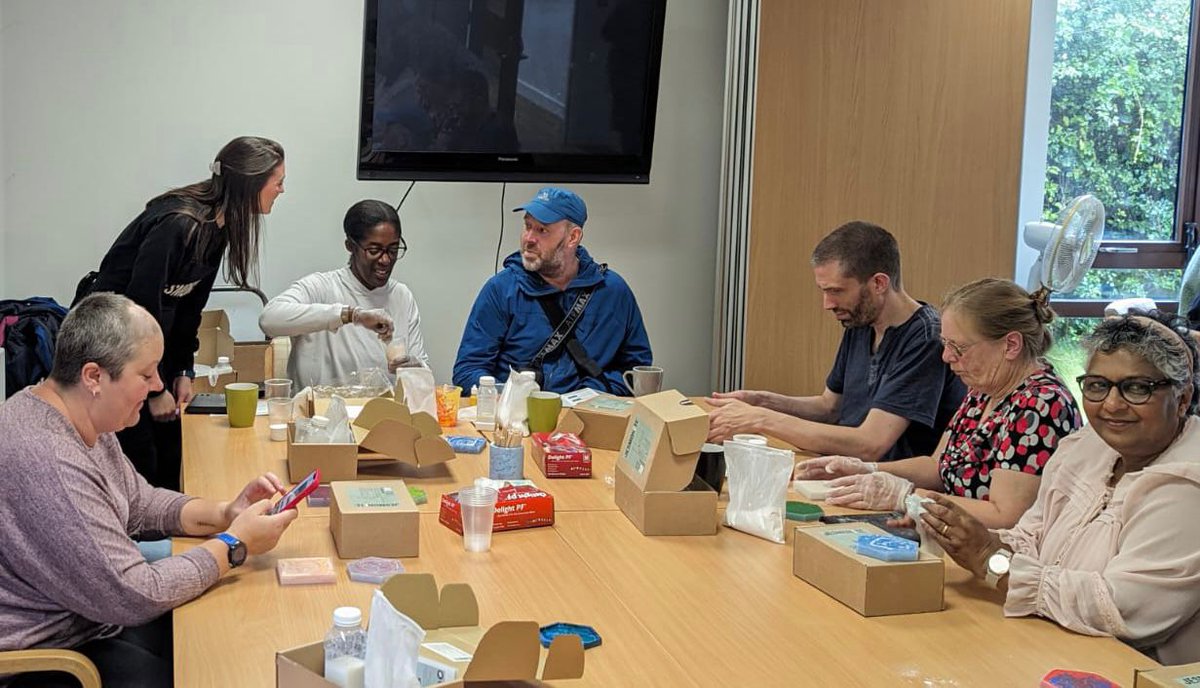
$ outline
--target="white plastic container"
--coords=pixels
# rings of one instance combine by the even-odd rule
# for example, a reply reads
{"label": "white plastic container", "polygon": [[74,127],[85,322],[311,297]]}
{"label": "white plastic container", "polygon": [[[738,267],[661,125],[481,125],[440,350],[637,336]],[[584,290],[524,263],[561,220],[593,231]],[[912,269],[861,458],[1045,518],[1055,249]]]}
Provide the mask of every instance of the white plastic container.
{"label": "white plastic container", "polygon": [[494,430],[498,398],[498,392],[494,376],[482,376],[479,380],[479,384],[476,399],[476,427],[481,430]]}
{"label": "white plastic container", "polygon": [[336,608],[333,613],[333,625],[326,635],[324,641],[324,678],[342,688],[363,688],[365,669],[366,631],[361,627],[362,615],[360,608],[347,606]]}

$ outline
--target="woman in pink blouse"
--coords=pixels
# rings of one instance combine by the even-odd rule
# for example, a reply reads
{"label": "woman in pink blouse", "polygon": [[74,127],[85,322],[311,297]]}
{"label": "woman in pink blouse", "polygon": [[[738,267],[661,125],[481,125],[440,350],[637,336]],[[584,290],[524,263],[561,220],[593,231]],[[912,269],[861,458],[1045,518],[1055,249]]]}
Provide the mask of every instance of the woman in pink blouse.
{"label": "woman in pink blouse", "polygon": [[969,283],[950,293],[943,302],[941,319],[943,359],[970,389],[933,455],[882,463],[866,463],[855,457],[829,456],[805,461],[797,466],[797,477],[807,479],[835,478],[828,503],[856,508],[904,510],[903,499],[915,490],[941,492],[987,526],[995,528],[1012,526],[1035,500],[1042,472],[1061,440],[1082,425],[1079,410],[1064,382],[1042,357],[1053,341],[1046,325],[1056,316],[1047,304],[1047,292],[1032,294],[1009,280],[988,278]]}
{"label": "woman in pink blouse", "polygon": [[1156,314],[1130,315],[1104,321],[1085,341],[1091,353],[1086,374],[1079,377],[1089,426],[1063,441],[1046,471],[1035,503],[1012,529],[992,531],[958,505],[938,495],[922,517],[935,538],[958,563],[989,583],[1007,590],[1004,612],[1009,616],[1041,615],[1082,634],[1115,636],[1168,664],[1200,661],[1200,529],[1200,420],[1195,419],[1197,350],[1184,321]]}

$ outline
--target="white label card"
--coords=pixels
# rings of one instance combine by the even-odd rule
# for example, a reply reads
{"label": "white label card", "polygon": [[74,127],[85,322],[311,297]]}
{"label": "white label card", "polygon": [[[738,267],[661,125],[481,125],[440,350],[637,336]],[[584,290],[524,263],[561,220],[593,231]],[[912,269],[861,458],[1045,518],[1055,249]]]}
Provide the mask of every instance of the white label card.
{"label": "white label card", "polygon": [[452,661],[457,662],[468,662],[472,659],[472,655],[449,643],[441,642],[422,643],[423,647]]}

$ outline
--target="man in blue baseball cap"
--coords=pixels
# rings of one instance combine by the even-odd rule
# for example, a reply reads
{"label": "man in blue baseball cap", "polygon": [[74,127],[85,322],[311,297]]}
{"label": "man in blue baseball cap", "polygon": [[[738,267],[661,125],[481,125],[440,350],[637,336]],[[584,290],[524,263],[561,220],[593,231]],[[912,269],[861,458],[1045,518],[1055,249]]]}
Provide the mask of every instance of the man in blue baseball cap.
{"label": "man in blue baseball cap", "polygon": [[505,258],[504,268],[485,283],[473,306],[463,334],[453,374],[454,383],[467,390],[486,374],[504,382],[510,369],[536,371],[543,390],[563,393],[586,387],[625,396],[631,394],[620,374],[634,366],[652,364],[651,347],[636,300],[627,283],[606,265],[594,261],[581,243],[587,212],[586,204],[577,194],[564,188],[546,187],[514,212],[525,212],[520,251]]}

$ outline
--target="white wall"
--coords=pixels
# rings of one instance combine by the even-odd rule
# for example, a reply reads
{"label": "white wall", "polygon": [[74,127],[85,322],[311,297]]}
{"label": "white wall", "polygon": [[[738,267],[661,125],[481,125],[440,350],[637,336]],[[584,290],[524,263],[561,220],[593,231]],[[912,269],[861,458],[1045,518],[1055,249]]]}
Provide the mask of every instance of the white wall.
{"label": "white wall", "polygon": [[[0,172],[4,180],[3,230],[8,236],[0,277],[0,298],[45,294],[68,302],[78,277],[95,267],[115,236],[153,194],[207,176],[207,165],[222,144],[240,134],[260,134],[279,140],[287,151],[287,191],[269,218],[262,267],[262,288],[272,295],[302,274],[343,265],[341,219],[349,204],[370,196],[397,202],[406,184],[354,180],[363,4],[346,0],[210,0],[202,3],[189,0],[3,0],[3,42],[0,46]],[[719,159],[727,0],[671,0],[668,11],[652,185],[644,186],[575,185],[590,205],[585,246],[629,281],[639,298],[658,363],[668,368],[668,384],[693,394],[707,391],[710,375]],[[491,274],[498,232],[500,184],[419,183],[401,211],[410,252],[395,274],[415,291],[438,379],[448,379],[464,320],[480,284]],[[520,217],[505,212],[504,254],[516,249]],[[527,199],[538,185],[509,185],[505,209]]]}
{"label": "white wall", "polygon": [[1026,287],[1031,268],[1038,258],[1038,251],[1025,244],[1023,240],[1024,223],[1044,219],[1054,222],[1056,218],[1042,218],[1048,147],[1048,134],[1052,89],[1052,78],[1057,0],[1033,0],[1032,5],[1026,92],[1024,138],[1018,218],[1016,254],[1013,280]]}

